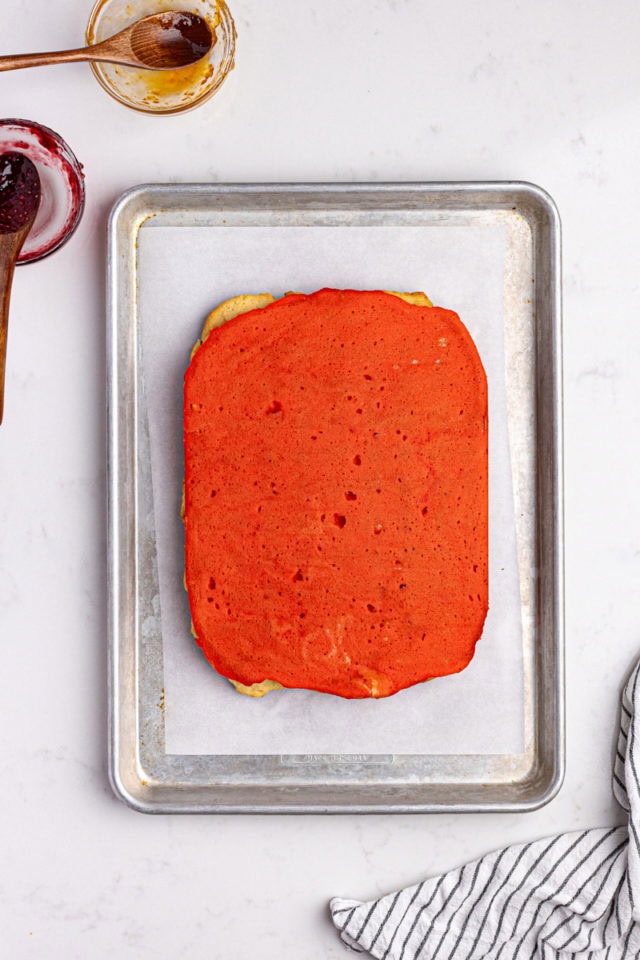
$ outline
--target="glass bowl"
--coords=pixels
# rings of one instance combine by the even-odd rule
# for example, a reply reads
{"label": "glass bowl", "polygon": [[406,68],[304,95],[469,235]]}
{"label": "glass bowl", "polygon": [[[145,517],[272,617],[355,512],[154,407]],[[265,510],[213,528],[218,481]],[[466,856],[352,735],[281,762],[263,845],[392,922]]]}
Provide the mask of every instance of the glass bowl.
{"label": "glass bowl", "polygon": [[84,177],[81,165],[69,147],[59,135],[47,127],[35,122],[21,119],[0,119],[0,153],[16,152],[27,155],[37,168],[41,183],[41,199],[37,214],[16,262],[22,264],[39,260],[54,252],[71,237],[81,219],[85,201]]}
{"label": "glass bowl", "polygon": [[214,42],[208,56],[192,65],[169,71],[146,70],[105,63],[92,63],[91,67],[99,82],[110,95],[123,104],[139,111],[152,114],[173,114],[183,112],[205,102],[219,89],[234,64],[236,32],[234,22],[224,0],[125,0],[97,0],[90,17],[86,32],[87,44],[99,42],[120,31],[141,17],[169,10],[182,10],[199,14],[208,22],[214,36]]}

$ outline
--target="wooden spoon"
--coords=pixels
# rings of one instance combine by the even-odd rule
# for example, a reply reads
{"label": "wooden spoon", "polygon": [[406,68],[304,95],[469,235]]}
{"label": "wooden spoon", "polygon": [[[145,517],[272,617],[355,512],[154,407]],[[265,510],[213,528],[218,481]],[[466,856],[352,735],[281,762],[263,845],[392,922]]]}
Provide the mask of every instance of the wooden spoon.
{"label": "wooden spoon", "polygon": [[0,154],[0,424],[3,419],[7,337],[10,295],[14,269],[18,256],[35,218],[41,198],[41,186],[38,172],[29,158],[19,153]]}
{"label": "wooden spoon", "polygon": [[108,39],[90,46],[66,51],[0,57],[0,71],[79,61],[98,61],[109,62],[146,69],[169,70],[192,64],[208,54],[213,42],[211,29],[203,18],[196,14],[183,11],[170,11],[146,16]]}

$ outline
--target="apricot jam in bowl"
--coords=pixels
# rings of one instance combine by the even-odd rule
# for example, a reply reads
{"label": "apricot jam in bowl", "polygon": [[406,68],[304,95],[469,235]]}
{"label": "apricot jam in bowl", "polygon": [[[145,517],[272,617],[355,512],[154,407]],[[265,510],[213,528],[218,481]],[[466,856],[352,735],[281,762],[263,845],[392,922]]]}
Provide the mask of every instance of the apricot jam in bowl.
{"label": "apricot jam in bowl", "polygon": [[102,87],[120,103],[142,112],[159,115],[176,114],[190,109],[207,101],[220,87],[234,65],[236,33],[232,17],[224,0],[132,0],[97,0],[89,19],[86,32],[87,44],[92,45],[110,37],[142,17],[167,10],[182,10],[200,15],[209,24],[213,37],[213,43],[208,55],[191,65],[170,70],[148,70],[107,63],[92,63],[91,68]]}

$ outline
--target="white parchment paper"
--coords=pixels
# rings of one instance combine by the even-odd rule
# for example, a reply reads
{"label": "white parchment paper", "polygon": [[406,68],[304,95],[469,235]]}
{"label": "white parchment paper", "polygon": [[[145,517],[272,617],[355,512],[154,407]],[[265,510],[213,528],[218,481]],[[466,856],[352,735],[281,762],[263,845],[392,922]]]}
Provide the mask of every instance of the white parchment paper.
{"label": "white parchment paper", "polygon": [[[412,227],[370,226],[166,226],[151,219],[140,229],[138,243],[138,295],[144,395],[149,419],[164,659],[165,748],[169,754],[507,754],[523,752],[523,667],[521,610],[507,419],[504,343],[504,272],[509,242],[507,227],[498,220],[475,224],[438,224]],[[240,293],[311,291],[327,286],[337,288],[423,290],[435,303],[457,311],[475,339],[488,376],[490,440],[490,611],[472,663],[460,675],[434,680],[381,700],[351,701],[306,691],[277,691],[257,701],[240,695],[207,664],[192,638],[183,579],[183,538],[179,513],[182,477],[181,405],[183,373],[207,312],[222,300]]]}

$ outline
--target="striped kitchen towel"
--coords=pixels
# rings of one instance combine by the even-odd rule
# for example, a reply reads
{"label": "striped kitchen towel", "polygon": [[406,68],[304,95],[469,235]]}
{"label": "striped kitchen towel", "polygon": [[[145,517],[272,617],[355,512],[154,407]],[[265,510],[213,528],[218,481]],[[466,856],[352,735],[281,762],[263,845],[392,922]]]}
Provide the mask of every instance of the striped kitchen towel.
{"label": "striped kitchen towel", "polygon": [[613,793],[627,815],[628,825],[606,829],[592,829],[509,847],[420,884],[370,902],[334,898],[330,904],[333,921],[346,945],[382,960],[535,960],[550,960],[569,954],[599,960],[640,957],[640,664],[636,666],[623,692],[619,738],[613,774]]}

